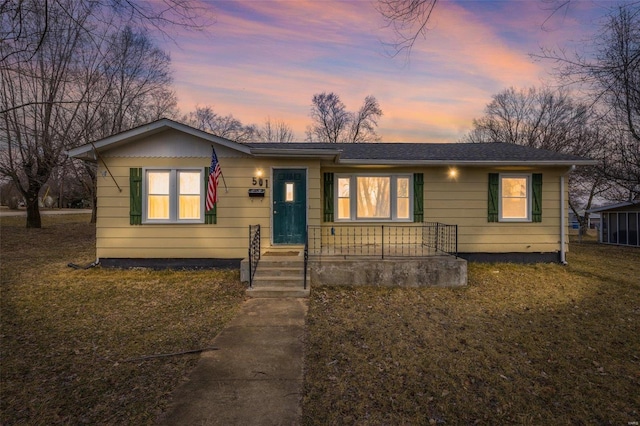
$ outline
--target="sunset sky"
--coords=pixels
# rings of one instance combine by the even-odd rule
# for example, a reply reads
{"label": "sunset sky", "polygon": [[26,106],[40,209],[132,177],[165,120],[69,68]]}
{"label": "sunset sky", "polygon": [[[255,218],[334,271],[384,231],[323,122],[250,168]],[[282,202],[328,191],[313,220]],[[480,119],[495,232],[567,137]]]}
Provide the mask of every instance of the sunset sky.
{"label": "sunset sky", "polygon": [[591,36],[601,18],[614,3],[610,1],[572,0],[569,7],[552,13],[556,3],[552,0],[508,1],[440,1],[436,6],[426,38],[418,40],[410,55],[390,56],[384,43],[393,40],[393,34],[384,24],[372,1],[281,1],[260,0],[235,2],[209,1],[205,4],[215,20],[207,33],[188,33],[177,36],[174,43],[168,42],[164,47],[171,55],[174,72],[174,84],[182,114],[208,104],[220,115],[232,114],[246,124],[262,125],[267,117],[289,123],[299,141],[304,139],[313,94],[325,91],[338,94],[349,110],[356,110],[368,94],[377,98],[384,113],[378,128],[382,140],[393,142],[455,142],[471,129],[473,118],[480,117],[491,96],[508,87],[525,88],[550,81],[551,63],[531,60],[530,53],[539,53],[541,47],[573,49]]}

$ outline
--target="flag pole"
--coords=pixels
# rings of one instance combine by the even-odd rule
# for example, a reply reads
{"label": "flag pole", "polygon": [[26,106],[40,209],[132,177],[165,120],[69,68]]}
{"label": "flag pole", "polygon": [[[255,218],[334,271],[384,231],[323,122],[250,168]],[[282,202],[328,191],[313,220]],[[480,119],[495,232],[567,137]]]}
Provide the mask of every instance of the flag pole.
{"label": "flag pole", "polygon": [[[225,187],[225,193],[228,193],[228,188],[226,182],[226,181],[222,172],[221,167],[220,169],[220,176],[222,177],[223,183]],[[213,145],[211,145],[213,151],[215,152],[215,149]],[[216,156],[217,158],[217,153]]]}

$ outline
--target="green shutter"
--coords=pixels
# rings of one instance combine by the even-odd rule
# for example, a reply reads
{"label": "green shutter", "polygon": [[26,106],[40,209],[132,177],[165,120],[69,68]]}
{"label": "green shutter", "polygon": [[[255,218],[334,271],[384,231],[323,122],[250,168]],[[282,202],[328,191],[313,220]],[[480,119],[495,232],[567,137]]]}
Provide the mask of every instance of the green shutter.
{"label": "green shutter", "polygon": [[[205,224],[217,224],[217,202],[213,207],[213,208],[205,212]],[[205,189],[204,193],[206,198],[209,175],[209,167],[205,167],[204,181]],[[206,206],[206,200],[205,203]]]}
{"label": "green shutter", "polygon": [[212,209],[209,210],[205,212],[205,224],[217,224],[217,204],[215,204]]}
{"label": "green shutter", "polygon": [[130,168],[130,225],[141,225],[142,221],[142,168]]}
{"label": "green shutter", "polygon": [[532,176],[532,222],[542,222],[542,174],[538,173],[534,173]]}
{"label": "green shutter", "polygon": [[323,216],[324,222],[334,222],[334,173],[324,173],[324,185],[323,187],[324,193]]}
{"label": "green shutter", "polygon": [[415,173],[414,176],[413,188],[414,192],[414,203],[413,222],[424,222],[424,177],[423,173]]}
{"label": "green shutter", "polygon": [[498,212],[499,210],[499,173],[489,173],[488,186],[488,222],[498,222],[499,216]]}

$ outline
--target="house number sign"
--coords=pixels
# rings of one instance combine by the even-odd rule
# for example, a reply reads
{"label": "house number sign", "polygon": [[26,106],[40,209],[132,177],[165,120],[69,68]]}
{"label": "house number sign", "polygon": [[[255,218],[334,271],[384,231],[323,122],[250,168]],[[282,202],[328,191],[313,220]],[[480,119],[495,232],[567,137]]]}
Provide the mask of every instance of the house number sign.
{"label": "house number sign", "polygon": [[265,178],[253,176],[252,181],[253,186],[257,186],[262,187],[269,188],[269,180]]}

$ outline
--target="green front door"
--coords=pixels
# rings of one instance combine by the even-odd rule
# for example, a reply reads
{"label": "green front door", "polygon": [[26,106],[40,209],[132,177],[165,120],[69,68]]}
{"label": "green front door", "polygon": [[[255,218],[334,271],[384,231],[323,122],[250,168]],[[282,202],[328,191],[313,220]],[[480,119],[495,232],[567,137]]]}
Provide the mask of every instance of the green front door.
{"label": "green front door", "polygon": [[273,244],[304,244],[307,221],[306,169],[274,169],[273,174]]}

